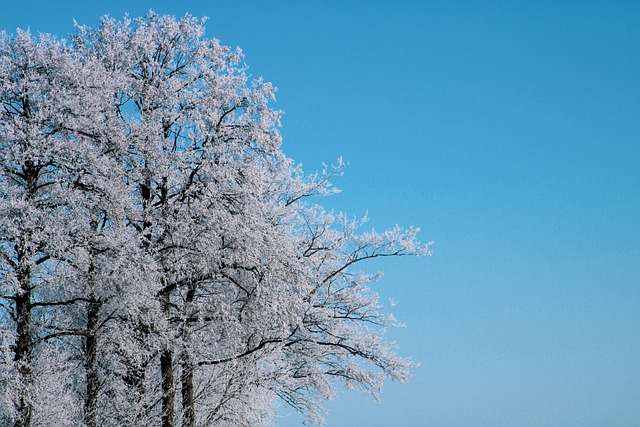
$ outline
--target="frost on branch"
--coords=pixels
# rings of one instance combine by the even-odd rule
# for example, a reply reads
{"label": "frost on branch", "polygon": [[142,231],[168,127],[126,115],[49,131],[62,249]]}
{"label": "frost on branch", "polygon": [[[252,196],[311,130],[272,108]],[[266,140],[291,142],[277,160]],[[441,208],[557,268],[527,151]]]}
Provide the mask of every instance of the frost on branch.
{"label": "frost on branch", "polygon": [[358,271],[361,261],[378,258],[430,254],[416,239],[417,229],[396,227],[383,232],[361,231],[365,222],[324,210],[310,201],[336,192],[330,181],[345,169],[342,159],[317,174],[307,175],[280,151],[280,112],[270,107],[276,88],[260,79],[249,81],[241,52],[204,38],[203,21],[190,16],[179,19],[150,13],[136,20],[103,18],[98,29],[78,26],[69,44],[23,31],[0,39],[0,424],[16,426],[250,426],[271,425],[277,397],[306,415],[309,422],[322,422],[322,402],[335,396],[336,384],[377,396],[386,377],[405,382],[414,363],[395,354],[395,346],[384,338],[384,329],[397,324],[366,285],[380,277]]}

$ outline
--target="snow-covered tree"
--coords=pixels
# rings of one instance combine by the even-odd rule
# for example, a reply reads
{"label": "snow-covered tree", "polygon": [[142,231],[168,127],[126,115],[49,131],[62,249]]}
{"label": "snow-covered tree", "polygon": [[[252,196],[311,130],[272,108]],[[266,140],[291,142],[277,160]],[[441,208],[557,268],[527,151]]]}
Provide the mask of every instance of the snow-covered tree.
{"label": "snow-covered tree", "polygon": [[[383,336],[384,328],[395,324],[366,285],[378,277],[356,271],[356,265],[371,258],[429,253],[416,239],[416,230],[360,231],[364,222],[324,210],[309,198],[333,193],[330,179],[342,172],[343,162],[309,177],[280,151],[279,112],[269,106],[276,89],[261,80],[249,81],[241,52],[204,37],[203,21],[190,16],[179,19],[150,13],[141,19],[116,21],[105,17],[98,28],[78,27],[68,46],[50,37],[35,38],[23,32],[0,39],[0,90],[2,105],[0,139],[0,212],[2,364],[1,401],[5,422],[23,427],[40,425],[133,426],[270,426],[277,397],[305,414],[310,422],[322,422],[322,400],[333,398],[335,383],[376,395],[386,377],[404,382],[413,363],[397,356]],[[62,398],[52,401],[45,390],[55,386]]]}

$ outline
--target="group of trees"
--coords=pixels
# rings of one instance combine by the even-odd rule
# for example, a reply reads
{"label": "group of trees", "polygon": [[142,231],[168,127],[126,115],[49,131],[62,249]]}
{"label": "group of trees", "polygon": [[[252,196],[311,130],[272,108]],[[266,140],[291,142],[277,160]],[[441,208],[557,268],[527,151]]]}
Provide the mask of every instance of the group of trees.
{"label": "group of trees", "polygon": [[322,401],[333,396],[336,382],[376,395],[386,377],[405,381],[412,361],[398,357],[382,336],[383,328],[394,323],[365,285],[377,277],[352,270],[355,264],[370,258],[428,253],[416,242],[416,229],[361,232],[362,222],[324,210],[307,198],[334,192],[329,180],[343,168],[341,163],[308,177],[280,151],[279,113],[268,106],[275,88],[259,79],[249,83],[241,53],[204,38],[202,21],[189,16],[179,19],[151,13],[135,21],[103,19],[99,28],[78,27],[68,43],[47,35],[33,36],[28,32],[0,36],[0,425],[20,427],[47,426],[269,426],[278,397],[316,422],[322,420]]}

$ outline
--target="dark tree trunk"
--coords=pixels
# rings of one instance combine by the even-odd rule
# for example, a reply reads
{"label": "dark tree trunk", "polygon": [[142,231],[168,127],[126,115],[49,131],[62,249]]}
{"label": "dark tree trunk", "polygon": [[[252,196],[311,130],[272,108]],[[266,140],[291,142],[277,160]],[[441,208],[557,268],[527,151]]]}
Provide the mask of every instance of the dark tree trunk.
{"label": "dark tree trunk", "polygon": [[87,329],[85,355],[86,393],[84,405],[84,411],[85,425],[88,427],[97,427],[97,408],[99,388],[99,382],[97,362],[97,332],[99,308],[99,303],[90,303],[87,315]]}
{"label": "dark tree trunk", "polygon": [[[167,347],[162,353],[160,357],[162,384],[162,427],[174,427],[175,423],[175,392],[173,366],[173,358],[171,349]],[[161,296],[163,303],[163,308],[167,317],[170,309],[170,297],[168,293],[161,294]]]}
{"label": "dark tree trunk", "polygon": [[31,357],[32,334],[31,319],[31,292],[29,284],[29,277],[28,276],[20,278],[21,286],[20,293],[16,296],[17,332],[14,360],[17,366],[19,379],[18,395],[16,400],[17,418],[15,421],[15,427],[26,427],[30,426],[32,407],[29,399],[32,378]]}
{"label": "dark tree trunk", "polygon": [[[30,256],[34,255],[27,249],[31,244],[31,235],[28,229],[24,233],[15,244],[16,262],[16,270],[19,287],[15,297],[16,317],[16,338],[14,360],[17,366],[19,381],[18,395],[15,402],[17,413],[17,418],[14,423],[14,427],[30,427],[32,408],[30,394],[32,379],[31,353],[32,347],[32,300]],[[39,169],[33,165],[32,161],[27,160],[23,169],[23,175],[26,186],[27,201],[33,198],[36,193]],[[28,108],[28,102],[24,103]]]}
{"label": "dark tree trunk", "polygon": [[194,395],[193,372],[193,366],[186,354],[182,360],[181,391],[183,414],[183,418],[182,427],[195,427],[195,408]]}
{"label": "dark tree trunk", "polygon": [[[193,373],[194,367],[191,361],[189,354],[185,351],[181,359],[181,366],[182,370],[181,381],[181,391],[183,415],[183,420],[182,427],[195,427],[195,409],[194,392]],[[195,284],[192,284],[187,292],[185,300],[185,311],[190,314],[190,309],[195,297],[196,289]],[[190,336],[190,330],[189,323],[185,321],[182,332],[184,340],[188,340]]]}
{"label": "dark tree trunk", "polygon": [[174,416],[175,412],[174,403],[175,394],[173,368],[172,354],[169,349],[163,351],[160,358],[162,381],[162,427],[174,427]]}

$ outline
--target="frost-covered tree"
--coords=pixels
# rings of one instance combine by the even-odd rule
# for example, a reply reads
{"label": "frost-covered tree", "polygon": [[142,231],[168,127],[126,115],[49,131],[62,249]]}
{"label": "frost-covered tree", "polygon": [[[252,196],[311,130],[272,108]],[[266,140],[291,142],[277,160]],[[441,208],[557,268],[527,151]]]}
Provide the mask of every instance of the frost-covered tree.
{"label": "frost-covered tree", "polygon": [[[249,81],[241,52],[204,38],[203,22],[190,16],[180,19],[152,14],[132,21],[104,18],[98,28],[78,27],[68,46],[50,37],[35,38],[23,32],[0,39],[0,99],[2,103],[0,139],[0,245],[2,362],[1,395],[3,422],[17,426],[56,425],[115,426],[270,426],[277,398],[305,414],[310,422],[322,422],[322,400],[333,398],[335,383],[376,395],[386,377],[404,382],[413,363],[397,356],[383,336],[384,328],[395,324],[366,285],[378,277],[356,271],[356,265],[371,258],[429,253],[416,242],[416,230],[360,231],[364,222],[326,211],[309,201],[311,196],[332,194],[330,179],[342,172],[343,162],[309,177],[280,151],[279,112],[269,106],[276,89],[261,80]],[[61,399],[49,398],[53,386]]]}
{"label": "frost-covered tree", "polygon": [[[98,62],[83,59],[63,43],[49,36],[32,37],[28,32],[19,32],[15,37],[1,36],[0,41],[0,163],[0,245],[2,268],[2,347],[6,355],[2,369],[2,416],[17,426],[38,425],[79,425],[85,417],[89,426],[96,411],[98,354],[96,347],[97,336],[110,317],[103,311],[121,312],[134,274],[115,278],[121,260],[136,260],[137,242],[132,242],[123,223],[128,193],[116,155],[123,138],[114,138],[106,122],[111,113],[110,94],[103,89],[111,77]],[[118,308],[106,304],[117,294]],[[58,399],[51,400],[53,389]]]}

